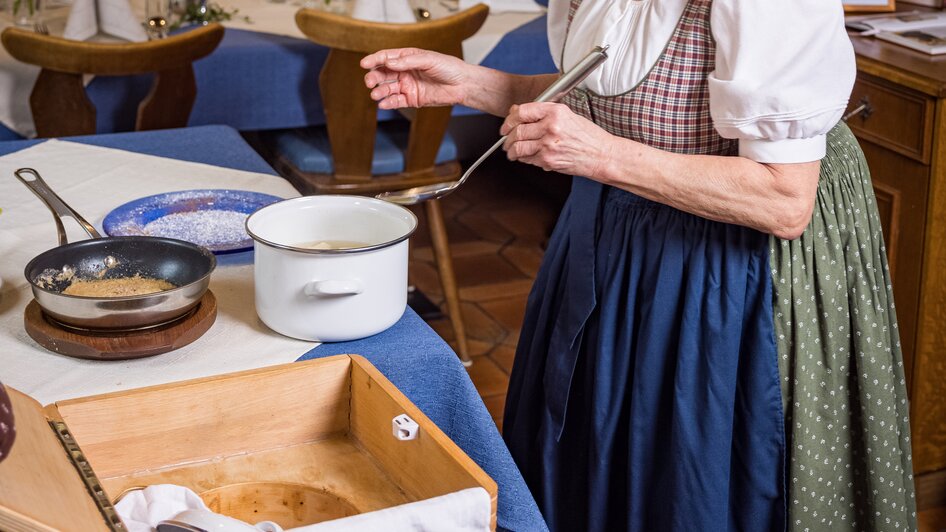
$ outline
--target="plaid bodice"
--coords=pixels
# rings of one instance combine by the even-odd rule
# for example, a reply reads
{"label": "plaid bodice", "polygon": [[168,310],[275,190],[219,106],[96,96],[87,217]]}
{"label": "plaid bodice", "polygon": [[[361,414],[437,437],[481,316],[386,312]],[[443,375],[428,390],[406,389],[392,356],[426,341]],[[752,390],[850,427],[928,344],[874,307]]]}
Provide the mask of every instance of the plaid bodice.
{"label": "plaid bodice", "polygon": [[[638,85],[626,93],[614,96],[602,96],[583,89],[574,90],[563,100],[573,111],[591,120],[610,133],[670,152],[693,154],[730,155],[737,153],[737,140],[722,138],[715,129],[710,114],[707,77],[713,71],[715,63],[715,44],[710,29],[710,9],[712,0],[690,0],[666,48],[651,70]],[[582,0],[571,0],[568,16],[569,25]],[[623,60],[619,56],[610,60]]]}

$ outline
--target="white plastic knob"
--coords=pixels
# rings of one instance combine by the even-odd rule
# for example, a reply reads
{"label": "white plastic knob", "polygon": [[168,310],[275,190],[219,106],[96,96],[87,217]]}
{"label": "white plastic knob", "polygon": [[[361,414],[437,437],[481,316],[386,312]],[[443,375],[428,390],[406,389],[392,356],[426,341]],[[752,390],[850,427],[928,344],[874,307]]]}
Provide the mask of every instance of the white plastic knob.
{"label": "white plastic knob", "polygon": [[405,441],[414,439],[417,437],[419,430],[419,425],[406,414],[402,414],[392,419],[392,431],[394,436],[399,440]]}

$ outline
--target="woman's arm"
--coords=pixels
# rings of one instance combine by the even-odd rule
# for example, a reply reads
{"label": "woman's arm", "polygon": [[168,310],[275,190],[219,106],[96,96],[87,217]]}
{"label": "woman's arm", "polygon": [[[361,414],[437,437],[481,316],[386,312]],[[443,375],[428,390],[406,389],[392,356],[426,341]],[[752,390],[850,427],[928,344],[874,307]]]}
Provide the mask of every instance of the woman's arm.
{"label": "woman's arm", "polygon": [[762,164],[743,157],[684,155],[665,152],[634,141],[614,136],[560,104],[528,103],[513,108],[500,131],[509,135],[504,147],[510,159],[533,164],[548,170],[584,176],[709,219],[746,226],[787,239],[798,238],[809,223],[816,193],[820,167],[820,161],[785,164]]}
{"label": "woman's arm", "polygon": [[783,164],[764,164],[742,157],[671,154],[627,139],[612,137],[611,154],[594,179],[627,190],[639,195],[709,219],[746,226],[789,240],[800,237],[811,220],[820,169],[820,161]]}
{"label": "woman's arm", "polygon": [[531,76],[513,75],[496,70],[469,64],[453,56],[412,48],[380,50],[362,59],[361,66],[370,70],[365,76],[365,83],[371,89],[371,97],[379,102],[379,108],[388,109],[460,104],[499,116],[505,116],[513,104],[531,101],[555,80],[555,74]]}
{"label": "woman's arm", "polygon": [[505,117],[513,105],[533,101],[541,92],[552,84],[558,76],[554,74],[533,75],[533,76],[511,74],[479,66],[467,65],[470,69],[470,78],[471,82],[466,84],[462,105],[483,111],[501,117]]}

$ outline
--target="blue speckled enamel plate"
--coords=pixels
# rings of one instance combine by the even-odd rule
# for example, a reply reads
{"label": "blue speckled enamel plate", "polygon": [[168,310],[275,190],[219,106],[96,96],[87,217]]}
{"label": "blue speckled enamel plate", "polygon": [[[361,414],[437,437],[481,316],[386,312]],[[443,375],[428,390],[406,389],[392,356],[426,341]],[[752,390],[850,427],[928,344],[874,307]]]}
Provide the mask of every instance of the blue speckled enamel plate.
{"label": "blue speckled enamel plate", "polygon": [[283,199],[272,195],[247,191],[218,189],[178,191],[146,197],[119,206],[106,215],[103,222],[103,229],[108,236],[138,236],[142,235],[168,237],[189,241],[207,248],[217,254],[240,252],[253,248],[253,240],[246,234],[244,224],[246,217],[260,208]]}

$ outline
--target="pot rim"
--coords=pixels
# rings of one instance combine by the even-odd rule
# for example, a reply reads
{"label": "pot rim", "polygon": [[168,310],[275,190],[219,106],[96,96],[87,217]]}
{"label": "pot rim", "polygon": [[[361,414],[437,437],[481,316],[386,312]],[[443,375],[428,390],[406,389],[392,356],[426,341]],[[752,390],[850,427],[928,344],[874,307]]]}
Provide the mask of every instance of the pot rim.
{"label": "pot rim", "polygon": [[261,237],[253,232],[250,228],[250,223],[253,217],[267,209],[274,208],[284,203],[302,200],[308,200],[315,196],[303,196],[286,199],[264,206],[247,217],[244,224],[246,232],[254,241],[272,248],[313,255],[339,255],[354,254],[374,251],[393,246],[410,238],[416,230],[419,222],[415,214],[403,206],[370,197],[350,195],[331,195],[324,198],[350,198],[377,204],[383,204],[387,208],[391,207],[399,209],[408,214],[413,222],[412,226],[408,232],[394,239],[376,244],[352,248],[334,249],[319,249],[303,248],[274,242]]}

